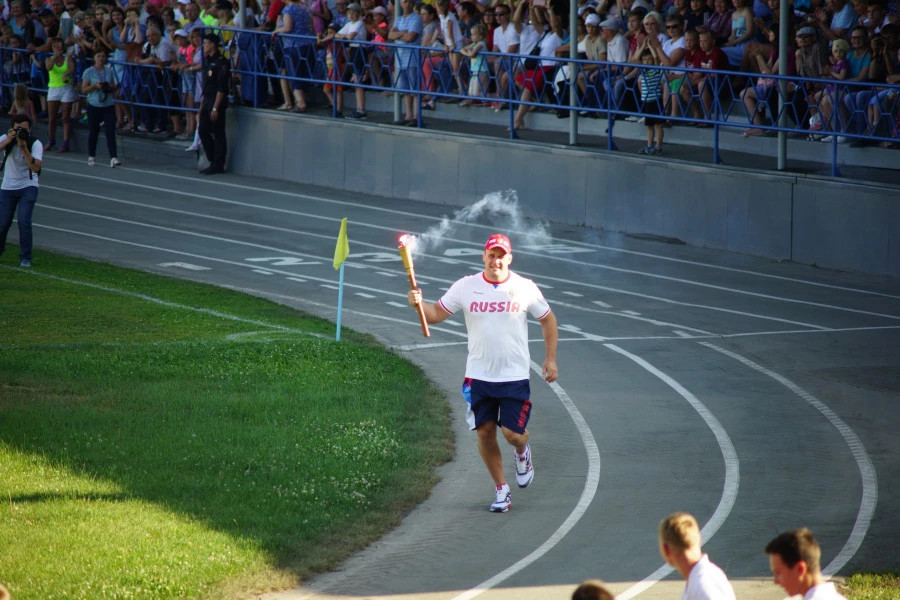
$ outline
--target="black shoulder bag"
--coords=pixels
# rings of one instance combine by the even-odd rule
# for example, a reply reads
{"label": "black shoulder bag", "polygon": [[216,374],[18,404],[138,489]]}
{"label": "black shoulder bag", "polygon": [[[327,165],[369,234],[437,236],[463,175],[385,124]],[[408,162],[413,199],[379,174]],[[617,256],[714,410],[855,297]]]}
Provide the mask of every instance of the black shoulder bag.
{"label": "black shoulder bag", "polygon": [[544,32],[544,33],[529,54],[529,58],[525,59],[523,66],[525,70],[533,70],[537,68],[540,60],[540,45],[543,40],[550,32],[549,30]]}

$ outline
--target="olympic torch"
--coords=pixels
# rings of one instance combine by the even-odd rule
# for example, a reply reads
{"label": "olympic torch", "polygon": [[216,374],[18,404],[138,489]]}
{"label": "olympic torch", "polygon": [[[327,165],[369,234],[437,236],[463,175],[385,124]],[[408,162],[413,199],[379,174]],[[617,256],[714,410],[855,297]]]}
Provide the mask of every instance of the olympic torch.
{"label": "olympic torch", "polygon": [[[408,276],[410,287],[413,291],[418,289],[416,281],[411,250],[415,243],[415,237],[407,234],[400,236],[398,249],[400,253],[403,264]],[[423,303],[421,301],[416,307],[418,314],[424,337],[430,337],[430,331],[426,320]]]}

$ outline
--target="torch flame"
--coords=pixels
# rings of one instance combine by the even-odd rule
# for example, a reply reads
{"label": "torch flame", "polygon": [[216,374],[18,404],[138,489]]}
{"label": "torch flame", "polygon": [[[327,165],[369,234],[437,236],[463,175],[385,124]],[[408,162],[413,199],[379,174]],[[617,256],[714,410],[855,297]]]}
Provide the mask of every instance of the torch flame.
{"label": "torch flame", "polygon": [[407,247],[411,249],[416,246],[417,238],[416,236],[409,234],[404,234],[399,237],[399,245],[402,247]]}

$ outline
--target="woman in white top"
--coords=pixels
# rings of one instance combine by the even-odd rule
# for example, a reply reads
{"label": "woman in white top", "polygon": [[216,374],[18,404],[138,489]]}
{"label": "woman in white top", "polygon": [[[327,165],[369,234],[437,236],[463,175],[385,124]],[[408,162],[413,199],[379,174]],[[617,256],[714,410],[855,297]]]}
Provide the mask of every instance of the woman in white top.
{"label": "woman in white top", "polygon": [[458,93],[466,96],[466,89],[460,71],[462,56],[460,51],[466,42],[463,36],[456,16],[450,9],[450,0],[436,0],[434,4],[439,16],[445,51],[449,59],[452,71],[458,87]]}
{"label": "woman in white top", "polygon": [[514,131],[525,129],[524,116],[535,107],[524,104],[539,101],[543,93],[546,79],[556,66],[555,51],[564,42],[565,32],[562,21],[555,13],[552,8],[531,5],[531,26],[541,34],[537,43],[539,60],[533,68],[523,60],[522,69],[517,71],[515,77],[516,86],[522,90],[520,99],[522,103],[518,107],[513,126]]}

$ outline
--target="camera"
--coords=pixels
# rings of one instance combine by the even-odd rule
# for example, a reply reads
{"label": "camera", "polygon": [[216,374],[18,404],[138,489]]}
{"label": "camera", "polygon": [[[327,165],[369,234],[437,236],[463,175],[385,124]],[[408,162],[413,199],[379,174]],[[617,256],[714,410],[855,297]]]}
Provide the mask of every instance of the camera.
{"label": "camera", "polygon": [[106,81],[102,81],[101,83],[100,81],[100,88],[101,92],[105,93],[109,93],[111,89],[110,83]]}
{"label": "camera", "polygon": [[29,130],[23,127],[17,127],[14,131],[16,140],[22,140],[27,141],[30,135]]}

